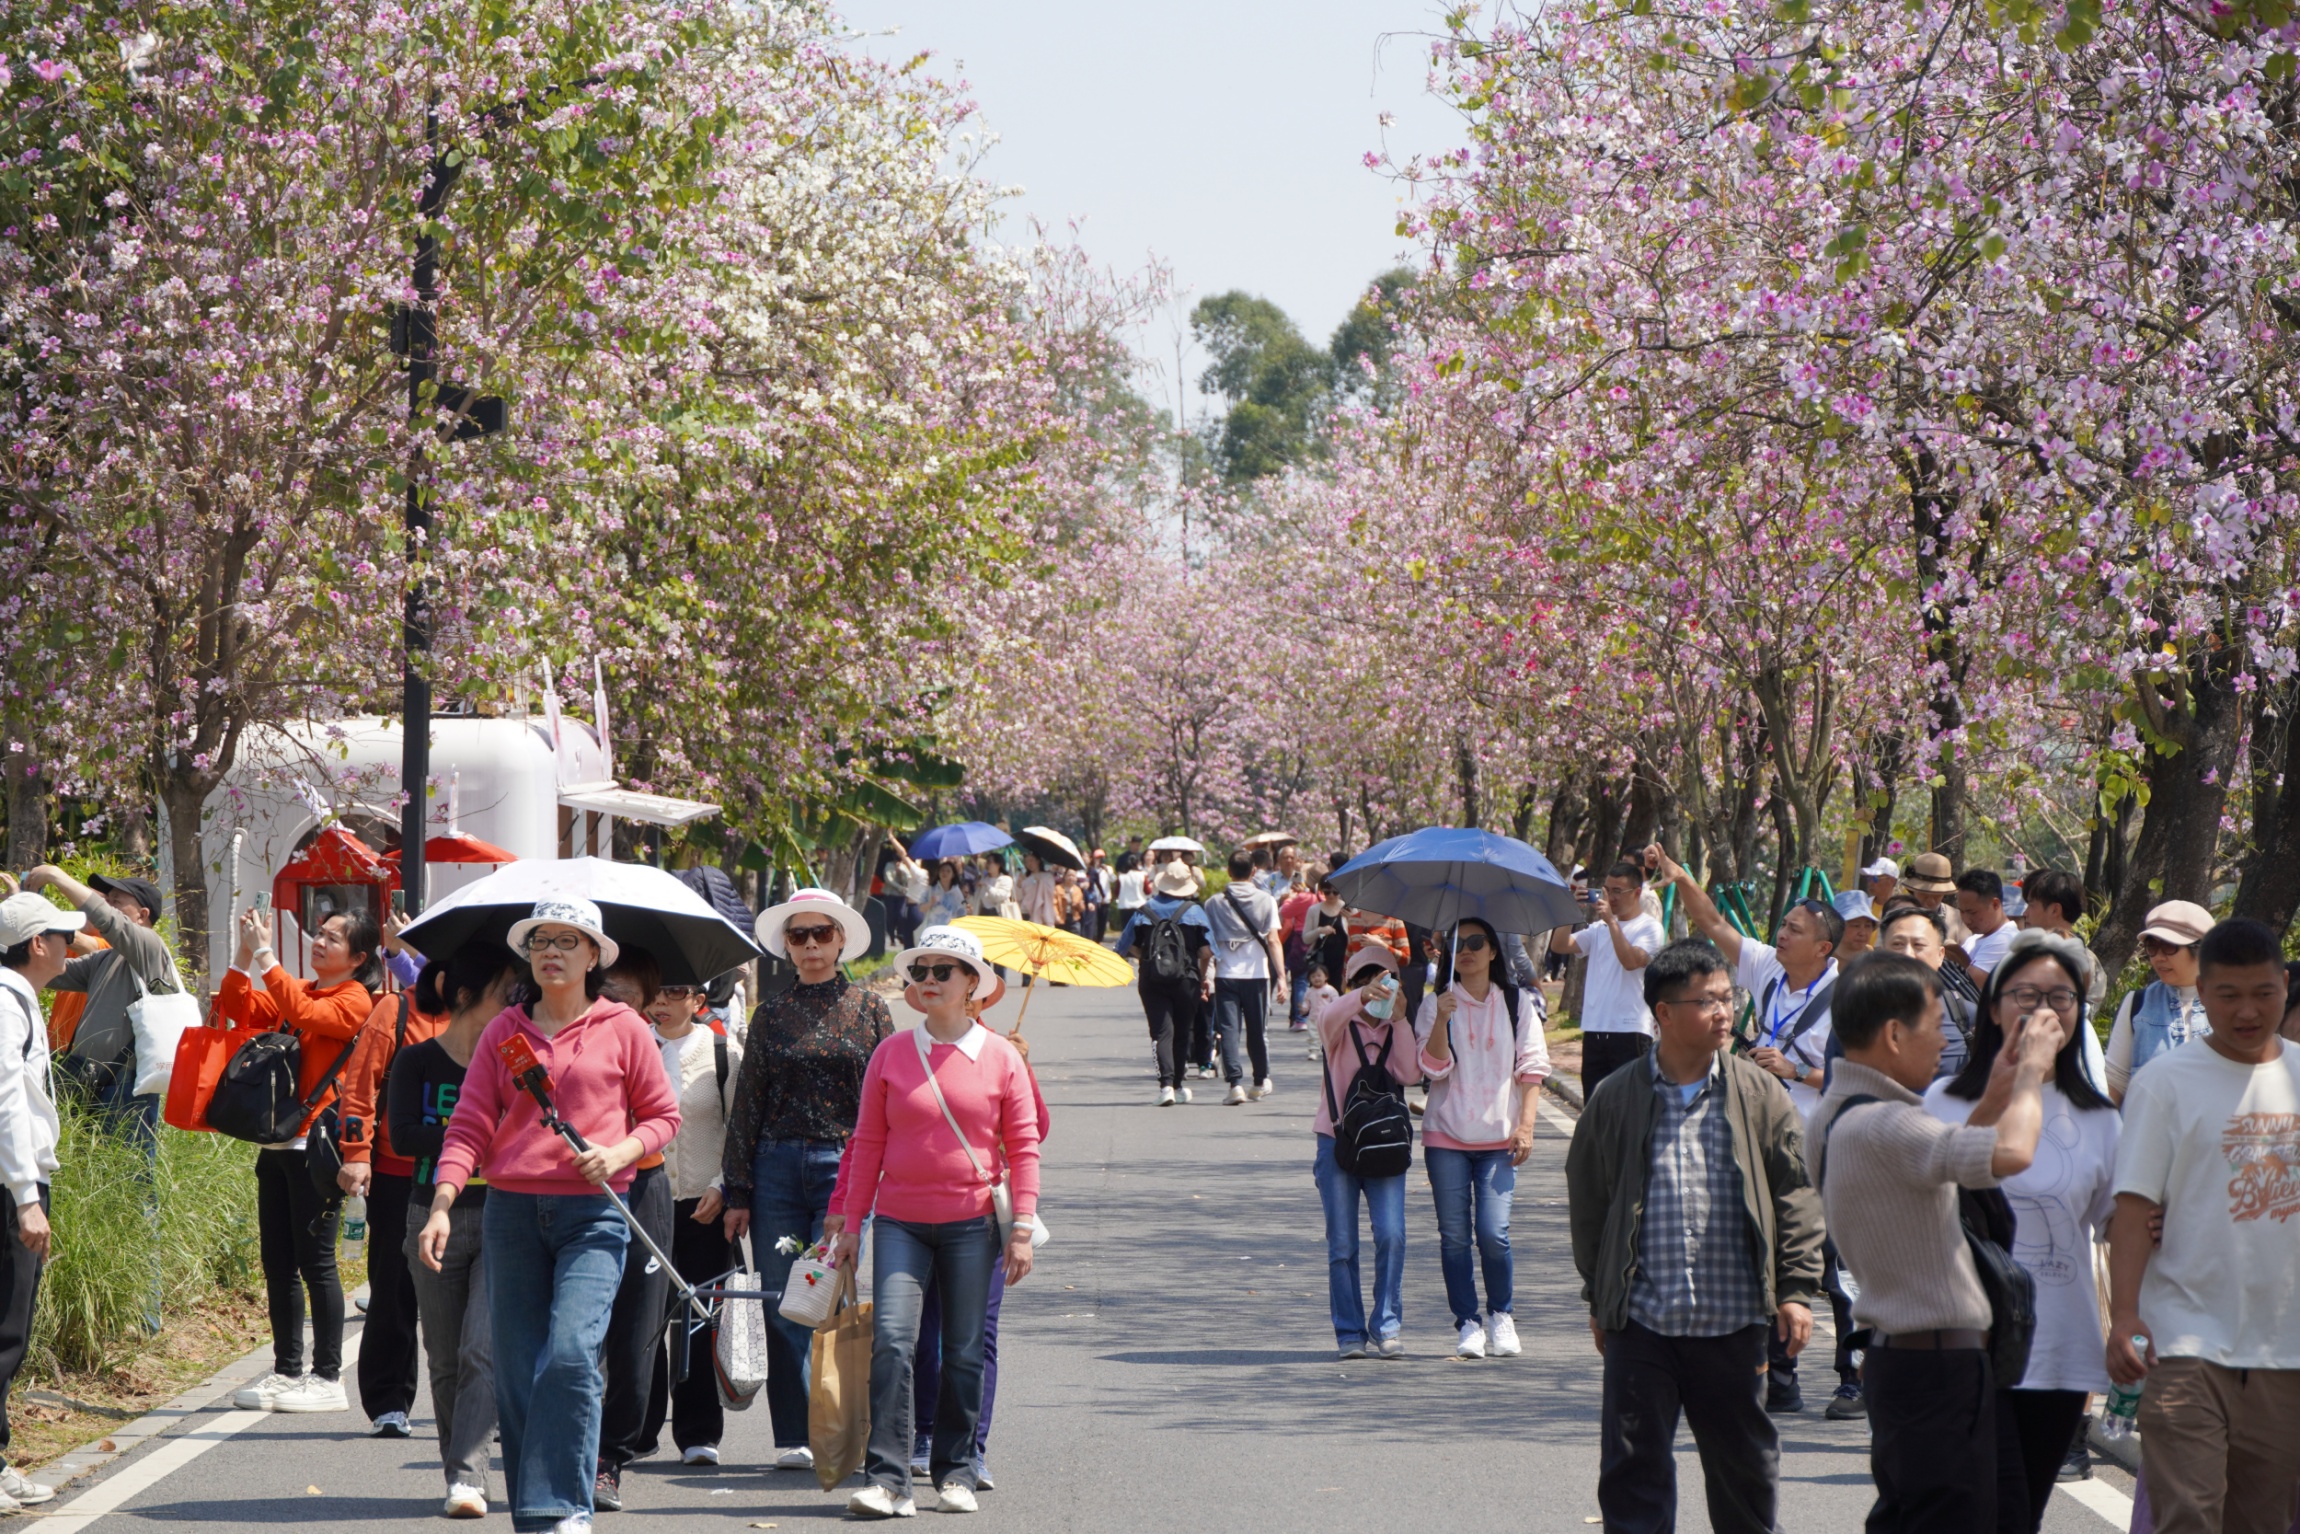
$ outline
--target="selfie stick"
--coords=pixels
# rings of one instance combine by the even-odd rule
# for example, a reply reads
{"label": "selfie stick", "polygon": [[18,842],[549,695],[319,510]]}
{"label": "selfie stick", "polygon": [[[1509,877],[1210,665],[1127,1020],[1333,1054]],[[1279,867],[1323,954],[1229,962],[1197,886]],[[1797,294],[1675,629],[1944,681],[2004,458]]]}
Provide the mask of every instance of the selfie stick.
{"label": "selfie stick", "polygon": [[[592,1149],[583,1136],[556,1113],[550,1094],[553,1080],[524,1037],[514,1034],[497,1046],[497,1054],[510,1072],[515,1086],[536,1100],[544,1126],[557,1134],[577,1153]],[[624,1199],[604,1183],[599,1188],[625,1220],[631,1232],[661,1266],[676,1291],[678,1300],[693,1311],[701,1325],[709,1325],[714,1318],[703,1293],[684,1279],[670,1258],[636,1219]],[[764,1291],[739,1291],[713,1286],[711,1298],[747,1297],[770,1298]]]}

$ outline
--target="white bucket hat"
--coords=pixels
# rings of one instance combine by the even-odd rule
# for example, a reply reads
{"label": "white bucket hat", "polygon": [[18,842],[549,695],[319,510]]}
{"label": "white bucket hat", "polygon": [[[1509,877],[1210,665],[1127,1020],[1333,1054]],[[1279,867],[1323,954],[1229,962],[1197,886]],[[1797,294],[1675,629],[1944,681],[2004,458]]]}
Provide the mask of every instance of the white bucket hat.
{"label": "white bucket hat", "polygon": [[1178,860],[1161,865],[1152,881],[1153,893],[1170,898],[1194,896],[1198,887],[1198,880],[1189,865]]}
{"label": "white bucket hat", "polygon": [[801,916],[832,917],[846,933],[840,956],[841,963],[859,959],[870,948],[871,936],[867,919],[833,892],[817,887],[798,889],[788,901],[763,911],[754,925],[755,936],[771,955],[787,960],[789,956],[783,934],[786,923]]}
{"label": "white bucket hat", "polygon": [[979,939],[972,933],[954,926],[938,925],[920,930],[915,945],[902,951],[895,960],[896,974],[908,984],[908,968],[914,961],[942,959],[962,962],[972,969],[988,989],[986,995],[979,986],[975,998],[986,1009],[996,1005],[1005,993],[1004,981],[984,956]]}
{"label": "white bucket hat", "polygon": [[526,958],[525,941],[532,931],[540,925],[555,924],[573,927],[589,936],[600,948],[600,969],[612,968],[619,956],[619,945],[603,932],[603,917],[598,906],[590,900],[572,896],[555,896],[537,902],[529,916],[513,924],[507,935],[508,945],[522,957]]}

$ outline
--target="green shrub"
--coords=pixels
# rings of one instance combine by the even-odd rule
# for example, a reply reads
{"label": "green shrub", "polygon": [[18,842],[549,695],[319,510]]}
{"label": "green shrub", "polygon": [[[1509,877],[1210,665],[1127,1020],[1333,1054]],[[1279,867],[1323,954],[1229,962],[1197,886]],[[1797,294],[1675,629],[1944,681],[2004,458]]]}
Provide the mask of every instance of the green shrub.
{"label": "green shrub", "polygon": [[95,1371],[116,1362],[146,1335],[145,1321],[156,1281],[164,1318],[199,1306],[218,1289],[248,1290],[257,1272],[254,1175],[255,1147],[223,1136],[161,1128],[156,1169],[149,1171],[141,1147],[101,1127],[99,1117],[68,1104],[62,1106],[61,1168],[52,1187],[53,1257],[43,1276],[29,1361],[36,1374]]}

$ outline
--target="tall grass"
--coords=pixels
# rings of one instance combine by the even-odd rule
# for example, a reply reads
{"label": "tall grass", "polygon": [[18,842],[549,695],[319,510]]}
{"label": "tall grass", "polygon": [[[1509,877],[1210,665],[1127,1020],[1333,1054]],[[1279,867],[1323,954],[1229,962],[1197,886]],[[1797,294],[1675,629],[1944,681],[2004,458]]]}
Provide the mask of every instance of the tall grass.
{"label": "tall grass", "polygon": [[161,1127],[156,1168],[133,1141],[103,1127],[101,1118],[68,1103],[62,1106],[61,1170],[52,1185],[53,1255],[42,1281],[28,1364],[36,1374],[97,1371],[115,1363],[145,1337],[155,1289],[163,1318],[200,1306],[219,1289],[252,1288],[257,1268],[253,1146],[226,1137]]}

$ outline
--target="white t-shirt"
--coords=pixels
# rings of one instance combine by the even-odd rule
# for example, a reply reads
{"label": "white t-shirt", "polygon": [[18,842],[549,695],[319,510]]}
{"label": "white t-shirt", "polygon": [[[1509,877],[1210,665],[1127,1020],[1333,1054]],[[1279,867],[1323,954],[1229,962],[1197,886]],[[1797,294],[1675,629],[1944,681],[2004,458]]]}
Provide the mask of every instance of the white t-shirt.
{"label": "white t-shirt", "polygon": [[[1653,1017],[1643,998],[1643,971],[1625,969],[1617,955],[1609,929],[1601,921],[1575,934],[1572,942],[1587,959],[1580,1023],[1583,1032],[1637,1033],[1651,1036],[1654,1030]],[[1667,942],[1657,919],[1641,914],[1621,924],[1625,939],[1650,959]]]}
{"label": "white t-shirt", "polygon": [[2006,920],[1988,935],[1971,937],[1964,945],[1972,966],[1984,972],[1992,972],[2002,960],[2018,933],[2017,926]]}
{"label": "white t-shirt", "polygon": [[1132,869],[1118,876],[1115,905],[1121,910],[1130,910],[1138,908],[1145,903],[1144,874],[1140,869]]}
{"label": "white t-shirt", "polygon": [[[2104,1392],[2109,1389],[2092,1248],[2114,1207],[2112,1183],[2120,1121],[2115,1109],[2078,1110],[2049,1081],[2042,1086],[2043,1124],[2032,1166],[2000,1184],[2017,1217],[2014,1257],[2035,1279],[2037,1325],[2027,1368],[2018,1389]],[[1948,1095],[1946,1081],[1936,1081],[1924,1096],[1927,1110],[1946,1123],[1963,1125],[1977,1104]]]}
{"label": "white t-shirt", "polygon": [[[1212,933],[1216,979],[1270,979],[1268,951],[1262,936],[1276,929],[1278,917],[1276,902],[1248,881],[1234,881],[1222,891],[1202,901]],[[1251,914],[1251,922],[1241,919],[1240,907]],[[1230,892],[1236,891],[1235,904]]]}
{"label": "white t-shirt", "polygon": [[2240,1065],[2201,1041],[2163,1053],[2130,1079],[2113,1191],[2139,1195],[2164,1206],[2163,1243],[2150,1259],[2138,1307],[2159,1355],[2201,1358],[2231,1368],[2300,1369],[2300,1051],[2284,1044],[2277,1058],[2259,1066]]}
{"label": "white t-shirt", "polygon": [[[1832,1027],[1826,1003],[1809,1022],[1805,1015],[1811,1001],[1825,989],[1833,991],[1839,968],[1834,958],[1809,987],[1791,987],[1774,947],[1744,936],[1741,941],[1735,984],[1750,994],[1756,1004],[1753,1039],[1758,1046],[1781,1049],[1793,1062],[1808,1071],[1823,1070]],[[1799,1118],[1808,1118],[1820,1099],[1820,1092],[1802,1083],[1783,1080]]]}

